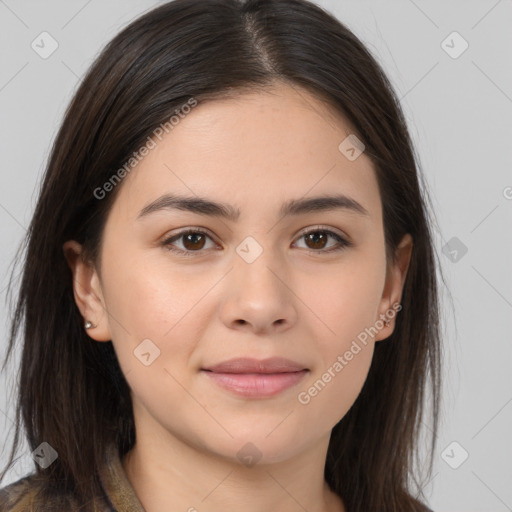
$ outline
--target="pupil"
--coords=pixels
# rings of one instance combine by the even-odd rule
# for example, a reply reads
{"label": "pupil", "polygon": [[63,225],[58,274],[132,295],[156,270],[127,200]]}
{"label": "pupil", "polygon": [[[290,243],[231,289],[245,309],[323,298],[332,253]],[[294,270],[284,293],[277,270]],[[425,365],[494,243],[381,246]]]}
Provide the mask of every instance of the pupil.
{"label": "pupil", "polygon": [[191,234],[186,235],[186,239],[185,246],[190,243],[193,245],[192,249],[202,248],[202,245],[199,246],[201,247],[196,247],[197,241],[198,240],[193,240],[198,237],[201,238],[203,235],[199,233],[195,234],[193,233],[189,233]]}
{"label": "pupil", "polygon": [[[314,249],[315,248],[323,248],[324,244],[321,243],[321,242],[323,238],[323,242],[325,242],[325,236],[322,234],[313,233],[308,235],[310,241],[314,241],[313,242],[315,245]],[[318,247],[317,245],[320,240],[320,244]]]}

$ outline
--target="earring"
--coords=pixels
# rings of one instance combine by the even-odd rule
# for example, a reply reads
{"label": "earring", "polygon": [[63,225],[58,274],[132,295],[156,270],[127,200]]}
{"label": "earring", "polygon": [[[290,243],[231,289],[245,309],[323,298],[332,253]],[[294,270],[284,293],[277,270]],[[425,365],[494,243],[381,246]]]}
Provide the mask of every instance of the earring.
{"label": "earring", "polygon": [[84,325],[85,329],[88,329],[97,327],[97,326],[93,324],[93,323],[88,320],[87,320]]}

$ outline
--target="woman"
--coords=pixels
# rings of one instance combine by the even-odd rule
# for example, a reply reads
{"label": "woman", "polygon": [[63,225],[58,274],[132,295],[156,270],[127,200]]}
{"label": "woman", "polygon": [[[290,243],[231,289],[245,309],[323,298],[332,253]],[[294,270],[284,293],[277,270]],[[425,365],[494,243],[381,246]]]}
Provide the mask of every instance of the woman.
{"label": "woman", "polygon": [[354,34],[328,13],[307,0],[178,0],[164,4],[134,21],[108,44],[87,74],[70,105],[54,144],[29,232],[22,281],[11,330],[7,360],[24,321],[23,343],[14,455],[22,420],[35,462],[35,472],[0,490],[0,510],[199,510],[365,511],[428,511],[408,483],[418,477],[413,467],[426,390],[432,392],[432,454],[434,450],[439,402],[439,329],[436,267],[426,205],[427,197],[399,102],[381,68]]}

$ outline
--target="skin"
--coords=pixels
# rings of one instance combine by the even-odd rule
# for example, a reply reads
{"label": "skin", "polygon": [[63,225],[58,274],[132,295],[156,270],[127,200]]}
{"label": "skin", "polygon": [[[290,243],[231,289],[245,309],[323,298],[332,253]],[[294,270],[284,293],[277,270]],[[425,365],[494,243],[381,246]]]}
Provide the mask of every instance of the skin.
{"label": "skin", "polygon": [[[78,257],[82,248],[76,241],[67,241],[63,250],[73,271],[75,300],[83,317],[98,326],[87,331],[92,343],[112,340],[119,362],[131,389],[137,437],[136,446],[123,458],[123,467],[141,503],[149,512],[242,510],[252,512],[266,510],[323,512],[344,511],[343,501],[327,488],[323,473],[330,433],[354,403],[367,377],[375,343],[387,339],[393,331],[395,320],[379,331],[307,405],[299,403],[297,394],[311,387],[348,349],[356,337],[400,301],[412,249],[412,238],[407,234],[398,247],[396,263],[386,262],[381,202],[374,167],[365,153],[350,162],[337,147],[353,131],[349,124],[325,104],[297,86],[276,85],[271,91],[245,93],[237,98],[200,103],[152,150],[123,181],[104,230],[100,269]],[[237,356],[261,357],[282,356],[303,363],[310,371],[299,384],[267,399],[241,398],[215,385],[199,368]],[[205,197],[240,208],[241,215],[237,222],[179,210],[161,210],[137,220],[140,210],[164,192]],[[344,194],[358,201],[368,212],[367,217],[346,209],[314,212],[281,219],[277,210],[288,200],[336,193]],[[203,243],[177,237],[172,246],[194,253],[189,258],[172,253],[161,242],[187,227],[202,227],[210,233]],[[319,225],[351,241],[353,245],[329,254],[324,251],[339,244],[334,238],[316,244],[301,235]],[[161,354],[147,367],[133,353],[143,339],[151,339]],[[264,251],[250,264],[235,251],[248,235],[254,238]],[[248,467],[236,455],[250,441],[262,455],[257,464]]]}

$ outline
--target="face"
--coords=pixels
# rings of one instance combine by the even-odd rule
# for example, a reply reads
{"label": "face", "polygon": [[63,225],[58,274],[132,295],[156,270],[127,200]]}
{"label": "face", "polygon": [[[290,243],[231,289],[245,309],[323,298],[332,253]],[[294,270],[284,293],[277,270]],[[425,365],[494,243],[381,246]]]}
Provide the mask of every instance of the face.
{"label": "face", "polygon": [[[124,179],[106,223],[101,254],[101,268],[89,267],[73,256],[81,249],[74,241],[64,246],[76,278],[75,299],[84,317],[98,326],[87,333],[96,341],[111,340],[132,392],[136,422],[161,439],[178,439],[195,448],[237,460],[241,447],[250,442],[256,447],[262,462],[283,461],[323,441],[356,400],[368,374],[375,343],[391,334],[410,255],[410,237],[404,238],[395,265],[386,262],[381,202],[374,167],[364,152],[354,160],[338,148],[352,131],[347,122],[313,96],[296,87],[278,86],[266,93],[247,93],[237,98],[200,103],[174,127]],[[237,357],[261,359],[280,357],[296,362],[305,371],[278,375],[227,375],[203,370]],[[203,207],[200,211],[170,206],[146,208],[165,194],[222,203],[234,217],[218,215],[221,210]],[[324,197],[345,196],[344,204],[327,208],[325,200],[316,202],[317,208],[300,208],[301,201]],[[296,209],[281,210],[295,200]],[[384,313],[390,320],[390,326],[383,326]]]}

